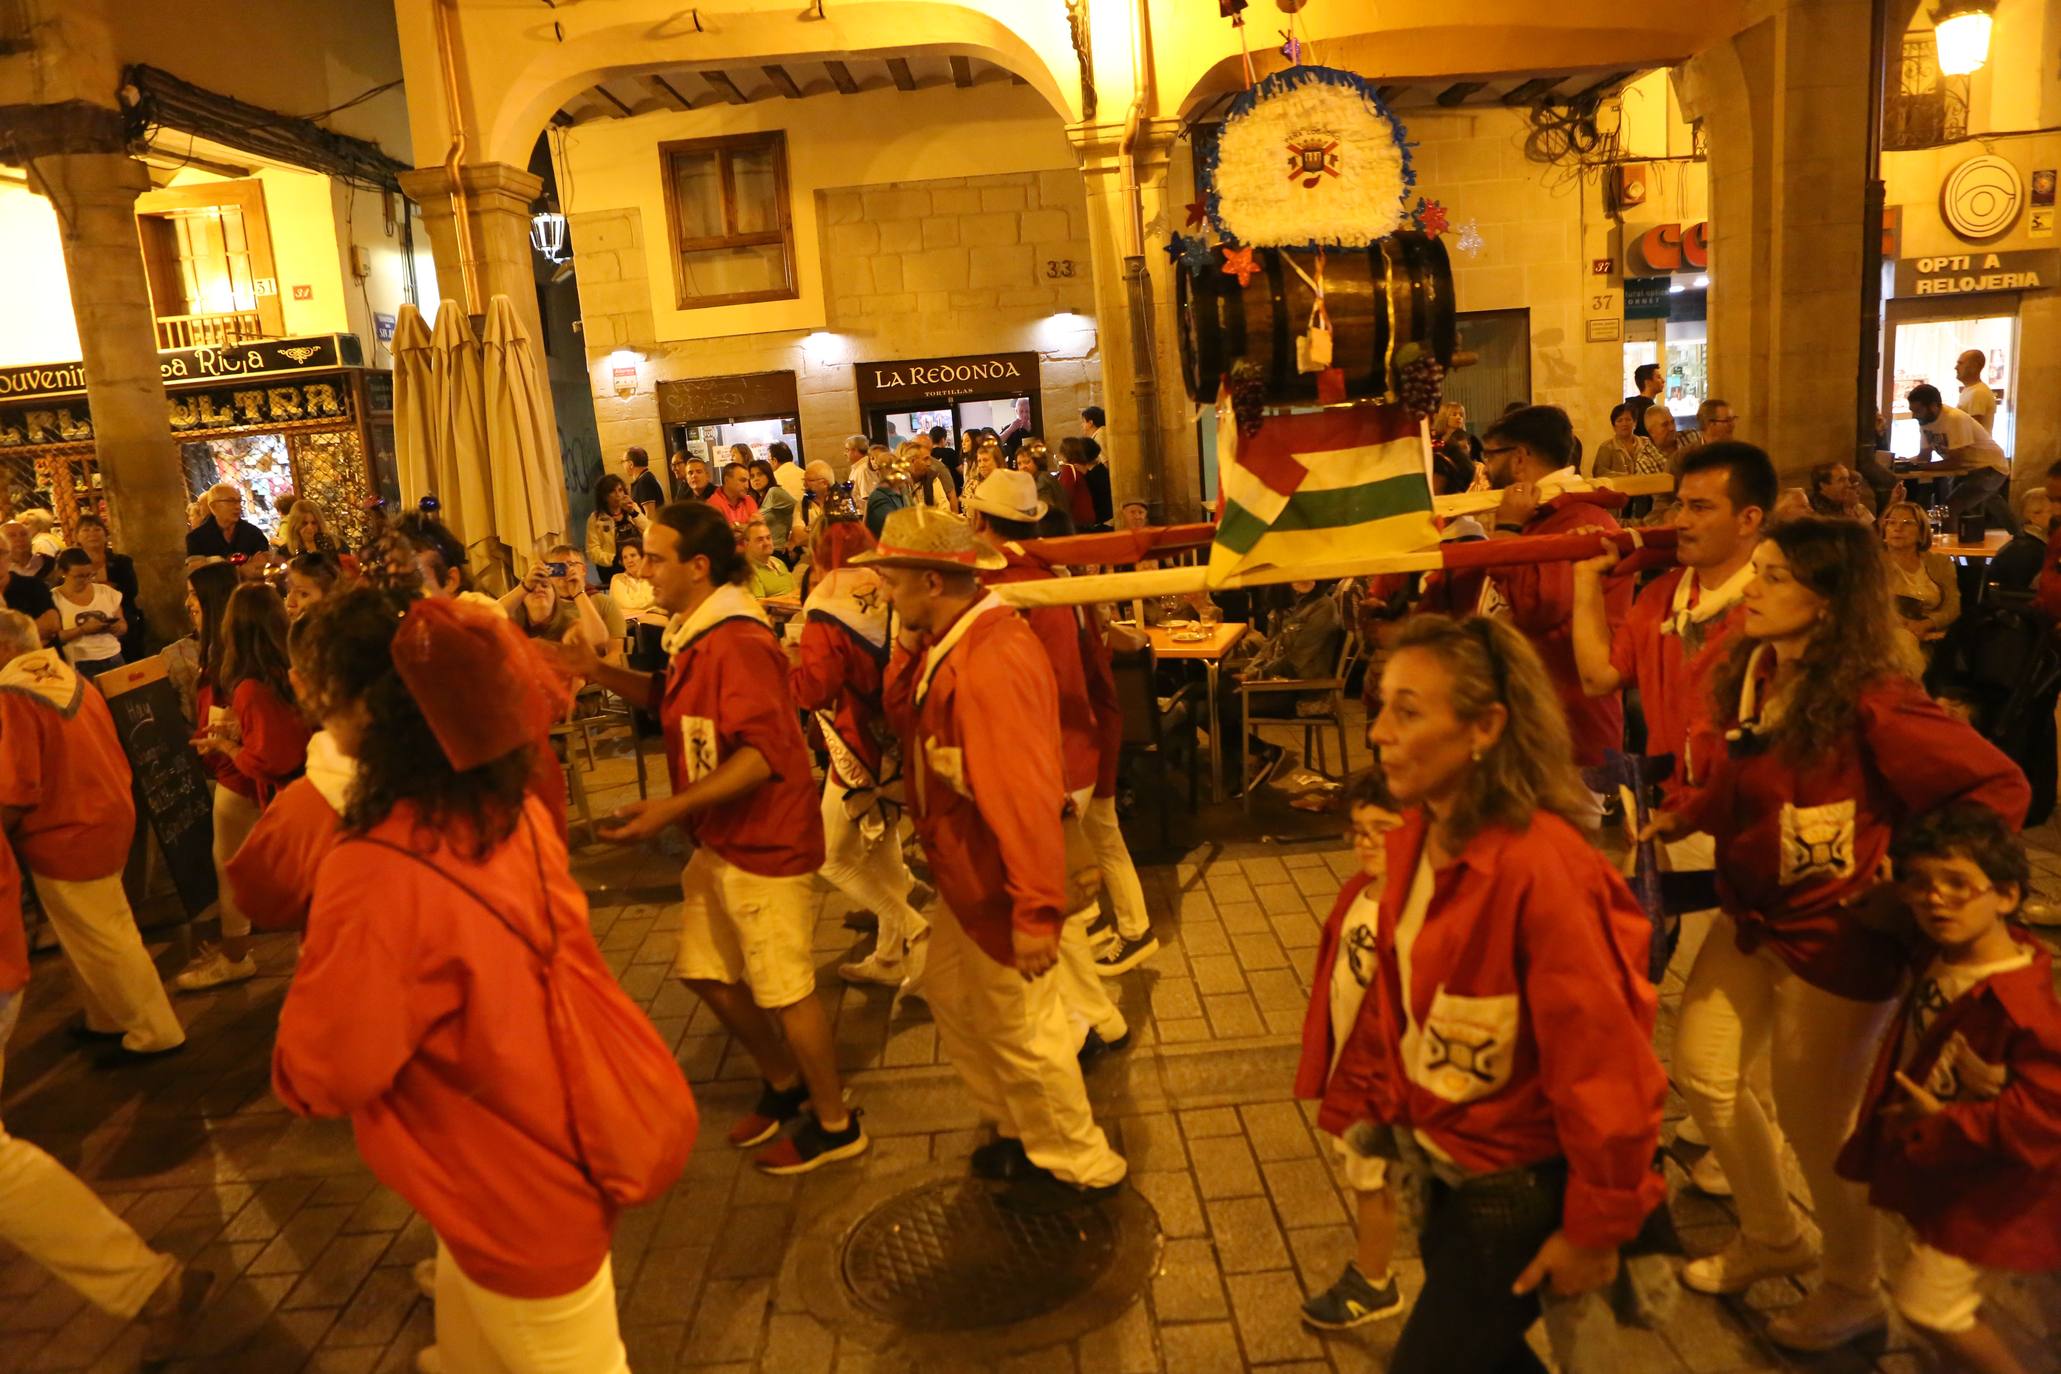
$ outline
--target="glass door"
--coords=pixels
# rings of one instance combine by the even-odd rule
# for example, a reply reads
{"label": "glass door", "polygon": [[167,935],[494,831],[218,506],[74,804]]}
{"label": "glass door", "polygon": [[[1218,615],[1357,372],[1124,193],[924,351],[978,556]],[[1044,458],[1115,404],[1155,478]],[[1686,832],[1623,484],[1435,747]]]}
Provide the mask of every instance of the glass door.
{"label": "glass door", "polygon": [[[1891,421],[1891,451],[1904,458],[1918,454],[1921,428],[1908,412],[1907,392],[1923,382],[1935,386],[1950,406],[1961,392],[1955,366],[1960,355],[1971,350],[1983,353],[1987,362],[1982,378],[1995,392],[1997,406],[1993,434],[2007,455],[2014,452],[2015,392],[2018,322],[2015,297],[2000,297],[2009,307],[1979,314],[1970,309],[1976,301],[1947,302],[1895,301],[1889,305],[1889,349],[1884,369],[1889,384],[1883,411]],[[1957,307],[1962,313],[1935,313]]]}

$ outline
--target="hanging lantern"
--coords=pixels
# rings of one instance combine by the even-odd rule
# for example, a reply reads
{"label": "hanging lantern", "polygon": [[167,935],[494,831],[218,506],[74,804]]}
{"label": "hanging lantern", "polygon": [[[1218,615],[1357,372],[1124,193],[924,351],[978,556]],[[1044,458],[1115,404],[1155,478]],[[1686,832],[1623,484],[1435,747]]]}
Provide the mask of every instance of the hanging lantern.
{"label": "hanging lantern", "polygon": [[556,208],[555,203],[547,199],[543,208],[532,216],[530,236],[534,249],[554,264],[563,262],[566,256],[567,218]]}
{"label": "hanging lantern", "polygon": [[1938,67],[1943,75],[1967,75],[1980,69],[1986,62],[1990,45],[1995,0],[1948,0],[1932,14]]}

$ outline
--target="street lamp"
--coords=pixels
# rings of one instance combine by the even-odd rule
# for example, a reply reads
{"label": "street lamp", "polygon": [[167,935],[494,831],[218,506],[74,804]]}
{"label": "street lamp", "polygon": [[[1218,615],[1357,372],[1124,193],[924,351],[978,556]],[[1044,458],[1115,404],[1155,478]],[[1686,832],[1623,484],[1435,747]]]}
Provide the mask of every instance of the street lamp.
{"label": "street lamp", "polygon": [[544,207],[532,217],[530,236],[534,249],[553,263],[563,262],[567,233],[567,220],[552,201],[547,200]]}
{"label": "street lamp", "polygon": [[1945,75],[1967,75],[1981,68],[1988,56],[1996,0],[1947,0],[1932,13],[1938,68]]}

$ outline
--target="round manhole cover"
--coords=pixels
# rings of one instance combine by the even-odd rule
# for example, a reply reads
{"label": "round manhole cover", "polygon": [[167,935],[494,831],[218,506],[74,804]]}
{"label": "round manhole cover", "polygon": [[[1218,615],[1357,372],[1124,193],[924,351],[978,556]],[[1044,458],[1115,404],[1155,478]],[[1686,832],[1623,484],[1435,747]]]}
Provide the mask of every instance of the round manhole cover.
{"label": "round manhole cover", "polygon": [[970,1179],[941,1180],[888,1199],[868,1212],[848,1234],[840,1261],[846,1286],[863,1307],[909,1330],[952,1331],[1002,1326],[1049,1313],[1090,1289],[1107,1272],[1118,1250],[1118,1229],[1103,1207],[1087,1203],[1050,1215],[1025,1215],[1001,1208],[986,1187]]}

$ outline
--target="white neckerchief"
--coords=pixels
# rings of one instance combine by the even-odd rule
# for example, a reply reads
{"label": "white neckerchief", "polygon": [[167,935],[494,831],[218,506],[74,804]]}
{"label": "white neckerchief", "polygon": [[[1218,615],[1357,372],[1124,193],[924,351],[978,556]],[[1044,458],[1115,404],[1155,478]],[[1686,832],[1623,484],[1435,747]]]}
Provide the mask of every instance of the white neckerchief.
{"label": "white neckerchief", "polygon": [[[1772,643],[1762,642],[1753,649],[1748,661],[1741,685],[1737,728],[1727,731],[1727,739],[1739,739],[1748,733],[1762,733],[1776,722],[1772,701],[1764,704],[1759,699],[1756,685],[1763,656],[1773,654]],[[1761,712],[1765,709],[1771,712],[1765,720],[1761,716]]]}
{"label": "white neckerchief", "polygon": [[45,702],[68,718],[77,708],[82,698],[82,681],[74,668],[64,660],[57,648],[43,648],[19,655],[0,669],[0,690],[18,692]]}
{"label": "white neckerchief", "polygon": [[970,629],[976,620],[992,610],[1006,606],[997,593],[989,591],[986,596],[963,613],[950,629],[926,651],[922,675],[916,691],[916,703],[920,707],[926,699],[933,679],[944,659]]}
{"label": "white neckerchief", "polygon": [[673,616],[662,638],[662,647],[668,655],[676,654],[695,638],[721,621],[732,618],[748,618],[770,627],[770,619],[758,601],[745,587],[732,583],[727,583],[713,591],[691,614]]}
{"label": "white neckerchief", "polygon": [[1548,474],[1535,483],[1541,505],[1560,495],[1571,492],[1585,492],[1595,490],[1595,485],[1583,477],[1575,466],[1569,465]]}
{"label": "white neckerchief", "polygon": [[808,619],[830,618],[845,626],[877,649],[885,649],[889,644],[887,597],[876,572],[869,567],[840,567],[827,575],[812,588],[802,608]]}
{"label": "white neckerchief", "polygon": [[356,760],[344,754],[328,731],[320,730],[310,737],[306,753],[305,776],[329,805],[340,815],[345,808],[345,800],[357,770]]}
{"label": "white neckerchief", "polygon": [[[1726,613],[1743,598],[1744,587],[1752,580],[1753,566],[1750,560],[1724,582],[1714,588],[1703,585],[1696,569],[1686,569],[1673,592],[1669,616],[1662,626],[1662,634],[1681,635],[1691,625],[1705,623]],[[1695,606],[1690,605],[1691,595],[1700,591]]]}

